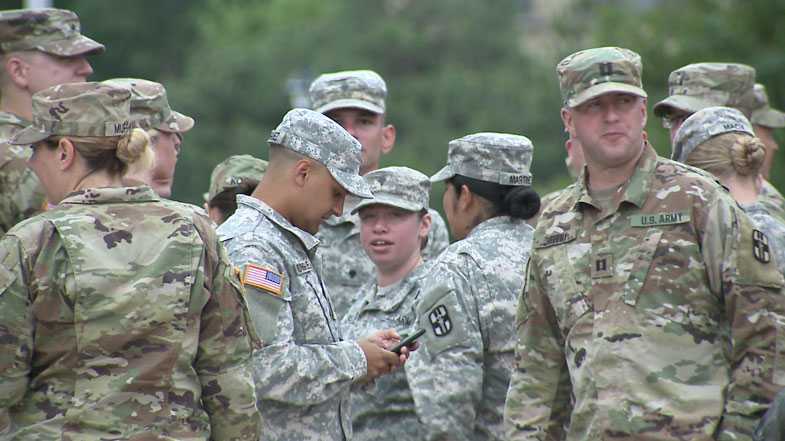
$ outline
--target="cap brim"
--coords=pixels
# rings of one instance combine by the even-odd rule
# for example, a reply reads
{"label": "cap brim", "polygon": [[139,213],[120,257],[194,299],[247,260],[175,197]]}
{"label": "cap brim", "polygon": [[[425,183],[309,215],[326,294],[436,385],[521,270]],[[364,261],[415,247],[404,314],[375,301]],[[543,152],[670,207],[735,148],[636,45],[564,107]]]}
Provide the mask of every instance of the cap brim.
{"label": "cap brim", "polygon": [[383,108],[373,103],[366,101],[355,99],[342,99],[340,100],[332,101],[313,110],[323,114],[332,110],[347,108],[356,108],[366,110],[378,114],[382,114],[385,112]]}
{"label": "cap brim", "polygon": [[7,142],[13,145],[30,145],[39,142],[48,138],[51,134],[47,132],[42,132],[33,126],[29,126],[14,134]]}
{"label": "cap brim", "polygon": [[390,206],[413,212],[420,211],[423,207],[408,201],[397,198],[384,195],[376,195],[371,199],[365,199],[360,202],[351,210],[351,214],[355,214],[362,208],[373,205],[381,205]]}
{"label": "cap brim", "polygon": [[171,116],[168,120],[160,124],[157,129],[169,132],[183,133],[192,129],[195,123],[194,119],[190,117],[175,111],[172,111]]}
{"label": "cap brim", "polygon": [[440,170],[435,174],[429,178],[430,182],[434,183],[446,180],[452,178],[456,174],[448,164]]}
{"label": "cap brim", "polygon": [[340,172],[331,170],[328,167],[328,170],[335,180],[349,193],[357,197],[365,199],[373,198],[373,195],[367,182],[359,175]]}
{"label": "cap brim", "polygon": [[81,55],[100,54],[105,51],[105,46],[83,35],[77,37],[72,39],[38,45],[36,48],[42,52],[63,57],[69,57]]}
{"label": "cap brim", "polygon": [[767,108],[763,110],[754,112],[751,119],[751,122],[756,125],[772,128],[785,128],[785,113],[772,108]]}
{"label": "cap brim", "polygon": [[697,112],[705,108],[719,105],[721,104],[711,102],[695,97],[683,95],[672,95],[659,102],[654,105],[653,110],[656,117],[663,117],[665,116],[674,109],[678,111],[690,114]]}
{"label": "cap brim", "polygon": [[612,82],[604,82],[591,87],[579,93],[568,100],[567,105],[569,107],[575,107],[587,101],[604,94],[609,93],[628,93],[639,96],[643,98],[647,98],[647,93],[639,87],[624,83]]}

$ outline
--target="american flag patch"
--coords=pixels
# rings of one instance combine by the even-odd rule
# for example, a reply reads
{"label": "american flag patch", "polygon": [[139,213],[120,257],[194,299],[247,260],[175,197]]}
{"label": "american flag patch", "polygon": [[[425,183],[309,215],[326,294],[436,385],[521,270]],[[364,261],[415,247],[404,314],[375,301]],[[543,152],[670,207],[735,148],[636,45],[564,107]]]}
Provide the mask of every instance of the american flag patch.
{"label": "american flag patch", "polygon": [[281,296],[283,288],[283,275],[254,264],[247,264],[243,272],[242,283],[245,285],[250,285],[264,290],[279,296]]}

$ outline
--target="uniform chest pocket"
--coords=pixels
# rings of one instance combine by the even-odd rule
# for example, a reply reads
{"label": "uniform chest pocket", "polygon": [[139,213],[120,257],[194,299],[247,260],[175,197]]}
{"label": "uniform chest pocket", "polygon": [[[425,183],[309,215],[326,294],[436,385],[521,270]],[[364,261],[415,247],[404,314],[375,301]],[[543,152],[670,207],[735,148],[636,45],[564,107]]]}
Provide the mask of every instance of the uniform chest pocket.
{"label": "uniform chest pocket", "polygon": [[582,317],[593,310],[592,302],[585,292],[589,282],[578,270],[587,264],[591,247],[590,244],[573,243],[548,249],[543,254],[547,257],[542,261],[540,272],[545,290],[551,298],[551,302],[563,335],[567,336]]}

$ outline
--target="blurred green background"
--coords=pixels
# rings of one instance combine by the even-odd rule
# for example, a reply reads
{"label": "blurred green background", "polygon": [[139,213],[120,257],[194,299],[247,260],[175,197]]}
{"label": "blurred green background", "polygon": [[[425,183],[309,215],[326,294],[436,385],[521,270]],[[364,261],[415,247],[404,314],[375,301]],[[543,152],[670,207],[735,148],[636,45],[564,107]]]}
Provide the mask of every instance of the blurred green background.
{"label": "blurred green background", "polygon": [[[563,57],[585,47],[613,45],[632,49],[643,55],[644,85],[649,94],[649,107],[667,95],[668,72],[695,61],[745,62],[757,68],[758,81],[766,84],[773,107],[785,109],[785,32],[780,27],[785,16],[785,0],[771,0],[319,0],[54,0],[54,6],[74,10],[81,18],[84,33],[106,45],[107,53],[91,58],[97,81],[113,77],[141,77],[165,84],[173,108],[196,118],[196,128],[187,134],[177,170],[173,199],[201,204],[212,168],[229,154],[247,153],[267,158],[267,136],[288,109],[301,100],[309,81],[322,72],[370,67],[380,73],[388,83],[388,118],[399,130],[395,150],[383,159],[382,165],[402,164],[432,174],[445,162],[448,140],[479,131],[498,131],[527,135],[535,144],[535,186],[542,194],[570,183],[564,165],[564,135],[559,115],[560,101],[554,65]],[[648,126],[651,141],[662,155],[670,154],[667,132],[650,112]],[[785,189],[785,154],[779,155],[772,173],[773,184]],[[22,7],[22,1],[0,0],[3,9]],[[432,206],[441,209],[441,187],[436,186]],[[784,145],[784,129],[775,136]]]}

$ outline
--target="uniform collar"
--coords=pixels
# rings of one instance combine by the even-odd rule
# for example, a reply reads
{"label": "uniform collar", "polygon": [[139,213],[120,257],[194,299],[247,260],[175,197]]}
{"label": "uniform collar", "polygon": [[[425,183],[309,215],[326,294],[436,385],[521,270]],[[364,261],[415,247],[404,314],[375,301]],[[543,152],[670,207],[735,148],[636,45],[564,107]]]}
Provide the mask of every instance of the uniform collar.
{"label": "uniform collar", "polygon": [[485,231],[497,229],[499,227],[503,225],[508,225],[515,222],[521,222],[523,221],[513,220],[510,216],[498,216],[487,219],[477,225],[472,229],[464,240],[481,234]]}
{"label": "uniform collar", "polygon": [[[396,284],[383,288],[378,287],[375,281],[372,283],[373,291],[364,310],[371,310],[392,311],[397,310],[400,306],[409,296],[414,294],[419,288],[419,282],[426,274],[431,265],[426,262],[422,262]],[[377,294],[381,291],[385,291],[383,295]]]}
{"label": "uniform collar", "polygon": [[115,203],[140,202],[154,202],[160,200],[159,196],[148,186],[141,186],[137,187],[117,187],[89,188],[80,190],[69,194],[59,204],[70,204],[89,205]]}
{"label": "uniform collar", "polygon": [[298,238],[309,252],[315,250],[319,243],[315,236],[293,225],[284,217],[264,202],[251,196],[243,195],[237,195],[237,202],[238,206],[244,206],[252,210],[257,211],[279,227],[289,232]]}
{"label": "uniform collar", "polygon": [[6,112],[0,112],[0,126],[5,124],[17,126],[21,128],[25,128],[31,124],[31,122],[24,119],[14,114]]}

